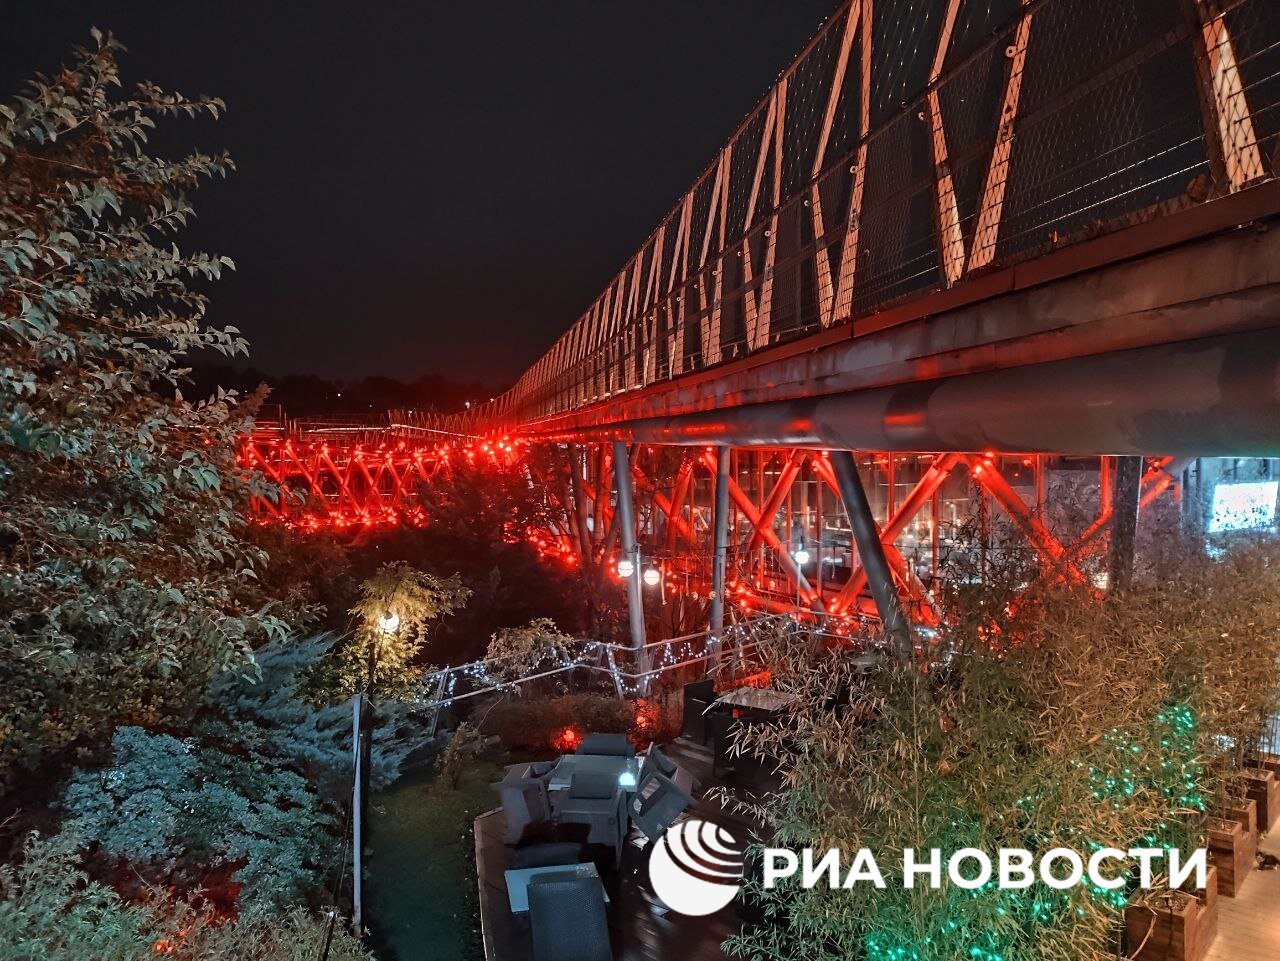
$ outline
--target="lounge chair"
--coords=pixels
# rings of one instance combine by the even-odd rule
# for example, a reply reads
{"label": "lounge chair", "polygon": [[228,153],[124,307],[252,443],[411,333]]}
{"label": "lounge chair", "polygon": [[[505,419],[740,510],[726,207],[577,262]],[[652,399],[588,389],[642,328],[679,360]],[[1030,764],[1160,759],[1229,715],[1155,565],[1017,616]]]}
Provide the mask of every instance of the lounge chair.
{"label": "lounge chair", "polygon": [[637,786],[637,790],[630,803],[631,820],[641,832],[652,841],[657,840],[680,815],[695,803],[690,793],[680,787],[671,779],[655,770],[650,770],[647,775],[642,775]]}
{"label": "lounge chair", "polygon": [[666,756],[656,744],[651,744],[642,764],[640,773],[637,783],[637,787],[644,783],[647,775],[654,770],[673,781],[682,790],[692,796],[694,788],[693,778],[690,773]]}
{"label": "lounge chair", "polygon": [[575,753],[581,755],[599,755],[629,757],[634,756],[636,750],[624,734],[612,734],[590,733],[584,736]]}
{"label": "lounge chair", "polygon": [[549,822],[551,818],[551,808],[545,776],[534,776],[529,764],[509,766],[503,780],[491,785],[498,794],[506,822],[505,844],[519,844],[529,826]]}
{"label": "lounge chair", "polygon": [[532,939],[532,961],[612,961],[603,887],[598,878],[556,872],[535,876],[528,885],[529,916]]}
{"label": "lounge chair", "polygon": [[716,697],[712,681],[705,680],[684,685],[683,693],[682,734],[701,744],[707,743],[709,733],[706,712]]}
{"label": "lounge chair", "polygon": [[626,796],[615,776],[577,771],[572,777],[567,796],[560,802],[558,816],[559,824],[585,824],[588,828],[587,843],[603,845],[614,849],[615,864],[620,857],[627,830]]}
{"label": "lounge chair", "polygon": [[532,845],[515,851],[512,858],[511,869],[515,870],[562,865],[574,865],[581,862],[581,845],[569,842],[556,842]]}

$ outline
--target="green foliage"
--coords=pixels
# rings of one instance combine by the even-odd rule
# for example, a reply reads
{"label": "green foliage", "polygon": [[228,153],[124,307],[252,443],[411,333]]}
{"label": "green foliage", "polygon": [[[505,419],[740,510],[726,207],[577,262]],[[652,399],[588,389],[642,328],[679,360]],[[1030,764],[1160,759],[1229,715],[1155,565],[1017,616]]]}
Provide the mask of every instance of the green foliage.
{"label": "green foliage", "polygon": [[404,562],[392,562],[383,566],[361,585],[360,598],[350,612],[357,620],[354,639],[345,650],[345,680],[349,689],[358,689],[367,681],[372,667],[377,692],[391,696],[411,696],[417,692],[426,666],[417,659],[425,644],[427,627],[434,621],[465,605],[471,593],[456,576],[443,578],[418,570]]}
{"label": "green foliage", "polygon": [[[142,961],[160,956],[185,961],[314,961],[325,938],[327,922],[297,908],[277,915],[257,914],[215,924],[188,906],[158,898],[146,904],[129,904],[111,888],[90,879],[79,867],[79,841],[73,833],[67,832],[48,838],[32,837],[26,845],[22,864],[0,866],[0,961]],[[367,961],[371,958],[340,924],[335,929],[329,961]]]}
{"label": "green foliage", "polygon": [[634,707],[630,703],[611,696],[588,694],[572,694],[557,697],[505,699],[495,704],[486,714],[483,729],[497,734],[505,747],[544,752],[555,746],[557,737],[570,727],[579,735],[590,732],[607,733],[629,733],[635,721]]}
{"label": "green foliage", "polygon": [[0,961],[86,961],[111,958],[115,961],[141,961],[155,957],[153,944],[164,935],[165,927],[153,912],[144,907],[125,904],[111,888],[90,879],[78,868],[78,841],[72,834],[63,834],[48,838],[31,837],[26,846],[24,862],[17,865],[0,865]]}
{"label": "green foliage", "polygon": [[[196,726],[196,734],[239,746],[240,750],[291,765],[316,783],[323,798],[346,802],[351,788],[353,772],[352,747],[352,709],[349,700],[333,704],[313,701],[316,676],[327,668],[337,638],[323,635],[273,640],[256,652],[258,672],[253,678],[225,672],[214,679],[208,691],[206,714]],[[380,698],[372,746],[370,781],[374,791],[383,789],[400,775],[403,763],[410,753],[425,744],[425,729],[411,719],[408,705]]]}
{"label": "green foliage", "polygon": [[[735,957],[824,961],[858,957],[904,961],[1035,961],[1110,958],[1121,945],[1122,912],[1137,883],[1134,863],[1122,863],[1128,886],[1108,892],[1085,884],[1062,892],[1037,884],[1025,890],[902,887],[902,850],[940,848],[944,858],[962,848],[1025,848],[1038,855],[1058,846],[1088,854],[1099,847],[1175,846],[1184,851],[1203,846],[1206,814],[1236,794],[1244,746],[1274,711],[1280,676],[1280,565],[1273,545],[1214,562],[1189,549],[1157,580],[1099,602],[1089,591],[1052,578],[1033,585],[996,619],[983,612],[994,605],[971,583],[949,598],[936,642],[912,663],[782,641],[773,683],[796,698],[780,727],[757,727],[740,739],[743,749],[782,758],[783,788],[754,808],[782,846],[871,850],[885,875],[886,890],[866,885],[835,891],[786,883],[770,892],[756,890],[772,923],[744,932],[727,945]],[[992,590],[1003,590],[998,571]]]}
{"label": "green foliage", "polygon": [[502,629],[492,636],[485,657],[490,663],[485,667],[494,678],[509,680],[525,677],[541,669],[562,663],[570,656],[574,638],[561,632],[551,618],[537,618],[520,627]]}
{"label": "green foliage", "polygon": [[105,854],[126,860],[160,880],[176,880],[185,889],[192,889],[207,868],[235,868],[230,881],[242,885],[241,903],[285,906],[297,902],[318,883],[323,860],[330,852],[332,822],[304,777],[264,759],[241,757],[194,742],[122,726],[113,739],[114,756],[111,765],[101,770],[77,772],[67,790],[63,804],[82,836],[94,839]]}
{"label": "green foliage", "polygon": [[[437,663],[464,663],[483,657],[487,640],[500,629],[525,624],[537,617],[549,617],[570,634],[587,633],[587,593],[578,566],[541,555],[530,533],[565,528],[562,512],[551,510],[558,492],[529,484],[529,476],[550,476],[555,464],[542,462],[544,451],[523,448],[517,463],[471,463],[459,456],[416,492],[426,521],[423,527],[406,526],[377,532],[373,540],[379,560],[404,560],[442,577],[457,573],[471,594],[468,604],[432,628],[432,659]],[[612,593],[622,597],[615,585]]]}
{"label": "green foliage", "polygon": [[146,82],[122,93],[116,60],[121,45],[95,33],[95,44],[51,78],[39,77],[0,110],[0,476],[0,669],[8,693],[0,710],[0,785],[60,749],[98,737],[121,721],[156,725],[187,714],[216,669],[250,665],[252,647],[282,632],[289,612],[254,586],[264,555],[243,539],[242,503],[250,489],[269,497],[272,491],[237,467],[234,439],[249,426],[253,407],[224,392],[194,404],[175,391],[185,356],[201,350],[240,355],[247,346],[236,330],[205,325],[206,296],[190,284],[215,280],[232,264],[226,257],[180,250],[175,239],[194,212],[187,195],[204,181],[232,169],[228,157],[197,153],[172,161],[148,154],[148,140],[159,120],[221,114],[221,101],[167,93]]}
{"label": "green foliage", "polygon": [[437,782],[451,790],[456,789],[460,778],[463,772],[485,748],[485,738],[478,729],[467,722],[462,722],[453,733],[447,745],[438,758],[436,766]]}

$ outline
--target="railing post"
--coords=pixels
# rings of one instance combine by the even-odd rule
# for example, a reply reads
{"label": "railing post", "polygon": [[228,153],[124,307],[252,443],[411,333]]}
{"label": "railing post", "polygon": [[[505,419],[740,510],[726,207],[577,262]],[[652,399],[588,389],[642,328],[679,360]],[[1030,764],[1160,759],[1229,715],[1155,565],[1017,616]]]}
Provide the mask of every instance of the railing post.
{"label": "railing post", "polygon": [[728,534],[730,451],[729,446],[720,446],[717,451],[717,469],[714,496],[713,519],[713,556],[708,669],[713,672],[718,668],[724,625],[726,567],[728,545]]}
{"label": "railing post", "polygon": [[617,498],[617,523],[620,531],[624,557],[632,563],[631,575],[626,578],[631,643],[640,679],[639,694],[646,695],[648,687],[648,658],[645,649],[645,629],[641,580],[641,561],[637,544],[633,495],[633,477],[630,467],[629,454],[626,441],[613,441],[613,464]]}
{"label": "railing post", "polygon": [[867,574],[870,589],[886,631],[902,659],[911,659],[914,647],[911,633],[869,502],[852,453],[848,451],[833,451],[830,456],[864,570]]}

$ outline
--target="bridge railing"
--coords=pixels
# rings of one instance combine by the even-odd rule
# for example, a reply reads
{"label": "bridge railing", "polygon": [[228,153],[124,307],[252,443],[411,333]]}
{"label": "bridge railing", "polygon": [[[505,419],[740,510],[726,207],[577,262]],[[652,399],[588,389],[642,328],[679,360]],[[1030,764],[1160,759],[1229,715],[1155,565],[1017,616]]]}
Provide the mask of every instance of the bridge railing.
{"label": "bridge railing", "polygon": [[1240,190],[1275,175],[1280,131],[1280,4],[1265,0],[847,0],[739,127],[717,157],[581,318],[499,399],[472,412],[476,426],[537,420],[761,351],[1101,234]]}
{"label": "bridge railing", "polygon": [[664,674],[684,668],[699,667],[742,674],[765,663],[771,642],[799,630],[814,638],[826,636],[824,631],[812,625],[801,625],[788,615],[762,615],[728,627],[718,645],[714,645],[707,630],[645,644],[645,668],[634,662],[634,652],[630,647],[585,639],[533,661],[514,656],[489,658],[441,669],[424,678],[419,708],[435,711],[477,697],[505,692],[516,693],[536,682],[557,678],[567,682],[575,675],[585,674],[610,687],[620,696],[635,696]]}

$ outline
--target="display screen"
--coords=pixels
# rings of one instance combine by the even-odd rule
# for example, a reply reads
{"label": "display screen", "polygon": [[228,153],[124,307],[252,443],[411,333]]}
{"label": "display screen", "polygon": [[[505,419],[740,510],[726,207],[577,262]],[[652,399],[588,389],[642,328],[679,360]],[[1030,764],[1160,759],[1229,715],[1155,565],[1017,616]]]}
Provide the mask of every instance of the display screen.
{"label": "display screen", "polygon": [[1273,527],[1275,523],[1277,492],[1280,482],[1273,480],[1266,481],[1239,483],[1218,483],[1214,489],[1211,516],[1208,529],[1210,533],[1217,533]]}

